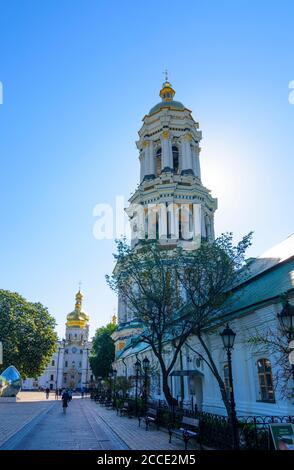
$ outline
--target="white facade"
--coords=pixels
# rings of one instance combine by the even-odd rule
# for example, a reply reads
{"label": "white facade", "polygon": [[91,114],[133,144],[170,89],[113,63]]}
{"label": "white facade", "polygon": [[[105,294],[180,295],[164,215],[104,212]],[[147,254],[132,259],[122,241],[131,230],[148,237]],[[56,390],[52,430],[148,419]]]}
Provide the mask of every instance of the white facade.
{"label": "white facade", "polygon": [[57,342],[56,350],[42,375],[37,378],[29,378],[23,381],[22,390],[35,390],[48,388],[52,390],[63,388],[70,388],[76,390],[89,387],[93,379],[93,375],[89,363],[89,355],[92,348],[92,343],[89,339],[89,328],[87,315],[81,310],[82,302],[82,295],[79,290],[76,296],[76,301],[75,310],[67,316],[66,330],[65,339]]}
{"label": "white facade", "polygon": [[[162,244],[195,248],[196,228],[200,226],[201,237],[210,240],[214,240],[214,212],[217,207],[217,202],[203,185],[201,179],[199,158],[201,133],[189,110],[180,103],[173,100],[174,92],[169,82],[165,82],[160,93],[162,100],[144,117],[137,144],[140,164],[140,184],[130,200],[130,206],[127,211],[131,220],[134,250],[142,239],[149,237],[151,232]],[[240,296],[230,314],[230,326],[237,333],[233,354],[233,377],[235,388],[237,414],[289,415],[294,413],[293,400],[281,396],[280,384],[275,383],[275,358],[272,351],[255,349],[247,342],[257,331],[261,333],[271,326],[274,330],[277,326],[277,313],[282,310],[281,295],[287,292],[290,302],[294,304],[294,235],[269,252],[251,262],[249,276],[238,288]],[[196,337],[191,337],[183,348],[170,377],[170,387],[174,397],[184,401],[188,405],[197,404],[199,410],[226,415],[217,382],[206,363],[197,354],[202,352]],[[132,345],[132,338],[139,335],[142,325],[131,317],[123,301],[119,297],[118,306],[118,327],[112,336],[116,347],[116,359],[114,365],[119,375],[134,376],[134,365],[138,358],[141,362],[145,356],[149,358],[152,370],[151,383],[151,394],[153,399],[164,399],[161,386],[161,373],[156,359],[149,348],[141,344]],[[226,382],[227,360],[218,331],[207,338],[211,352],[220,374]],[[178,218],[174,212],[181,204],[192,205],[186,216]],[[166,347],[167,364],[173,348],[171,344]],[[188,239],[182,236],[185,231],[193,233]],[[168,217],[169,204],[174,205]],[[196,211],[193,203],[198,204]],[[149,217],[146,223],[146,211]]]}

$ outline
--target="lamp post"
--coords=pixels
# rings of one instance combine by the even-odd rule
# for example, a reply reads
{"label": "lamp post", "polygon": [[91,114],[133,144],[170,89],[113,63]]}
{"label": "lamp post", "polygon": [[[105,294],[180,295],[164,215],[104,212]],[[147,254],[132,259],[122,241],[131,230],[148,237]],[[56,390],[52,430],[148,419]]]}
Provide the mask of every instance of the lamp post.
{"label": "lamp post", "polygon": [[136,381],[135,384],[135,411],[137,417],[138,415],[138,379],[141,366],[141,364],[139,360],[137,359],[136,363],[134,365]]}
{"label": "lamp post", "polygon": [[143,362],[144,378],[144,410],[146,414],[147,407],[148,389],[148,375],[150,362],[146,355],[145,357],[142,362]]}
{"label": "lamp post", "polygon": [[108,375],[110,384],[110,400],[112,397],[112,383],[113,371],[112,366],[111,368]]}
{"label": "lamp post", "polygon": [[[290,343],[291,344],[294,338],[294,306],[290,304],[288,300],[286,300],[282,309],[280,313],[277,315],[280,322],[281,328],[284,334],[286,335],[289,342],[289,348],[291,349]],[[294,380],[294,364],[291,364],[293,382]]]}
{"label": "lamp post", "polygon": [[239,447],[238,422],[237,417],[235,403],[233,383],[232,368],[232,363],[231,350],[233,349],[236,333],[230,328],[228,323],[225,328],[220,335],[222,339],[224,348],[227,352],[228,366],[229,375],[230,391],[230,403],[231,413],[230,419],[232,427],[233,441],[233,448],[238,451]]}
{"label": "lamp post", "polygon": [[113,389],[114,403],[114,407],[116,404],[116,384],[117,370],[115,369],[112,370],[113,380]]}

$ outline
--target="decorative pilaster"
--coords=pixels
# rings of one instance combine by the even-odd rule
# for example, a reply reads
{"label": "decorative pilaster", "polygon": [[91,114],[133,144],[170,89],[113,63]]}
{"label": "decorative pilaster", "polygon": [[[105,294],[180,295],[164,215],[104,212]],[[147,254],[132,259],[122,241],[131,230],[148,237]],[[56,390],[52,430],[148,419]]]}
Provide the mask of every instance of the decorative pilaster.
{"label": "decorative pilaster", "polygon": [[143,180],[146,174],[145,165],[145,152],[141,152],[139,159],[140,161],[140,181],[144,181]]}
{"label": "decorative pilaster", "polygon": [[192,135],[189,133],[184,135],[181,139],[182,151],[182,175],[189,175],[189,174],[193,175],[192,159],[191,148]]}
{"label": "decorative pilaster", "polygon": [[143,149],[145,166],[144,177],[145,180],[152,179],[155,177],[155,165],[153,151],[153,142],[148,140],[144,140],[142,144]]}
{"label": "decorative pilaster", "polygon": [[162,153],[161,160],[162,158],[161,164],[162,172],[171,172],[173,167],[172,158],[171,145],[170,138],[170,134],[168,130],[166,130],[162,132],[161,137],[161,143]]}
{"label": "decorative pilaster", "polygon": [[165,203],[161,203],[159,209],[159,238],[162,239],[166,239],[167,237],[167,208]]}

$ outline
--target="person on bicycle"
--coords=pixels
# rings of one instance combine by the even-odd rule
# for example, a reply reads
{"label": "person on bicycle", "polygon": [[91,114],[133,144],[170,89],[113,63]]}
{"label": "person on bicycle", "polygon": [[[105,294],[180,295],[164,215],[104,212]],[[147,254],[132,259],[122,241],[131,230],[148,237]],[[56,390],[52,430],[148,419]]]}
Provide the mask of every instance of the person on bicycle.
{"label": "person on bicycle", "polygon": [[70,399],[70,398],[69,394],[67,390],[65,390],[62,395],[62,401],[63,413],[66,413],[66,408],[68,407],[68,403]]}

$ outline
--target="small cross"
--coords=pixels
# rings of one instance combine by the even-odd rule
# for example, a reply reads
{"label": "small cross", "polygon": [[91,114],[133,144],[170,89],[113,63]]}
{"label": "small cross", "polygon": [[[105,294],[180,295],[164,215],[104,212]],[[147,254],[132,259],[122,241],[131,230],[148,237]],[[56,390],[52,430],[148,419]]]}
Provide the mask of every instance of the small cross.
{"label": "small cross", "polygon": [[163,73],[165,76],[165,80],[167,83],[168,79],[168,71],[166,68],[165,71]]}
{"label": "small cross", "polygon": [[81,289],[82,282],[80,280],[78,285],[79,287],[79,292]]}

